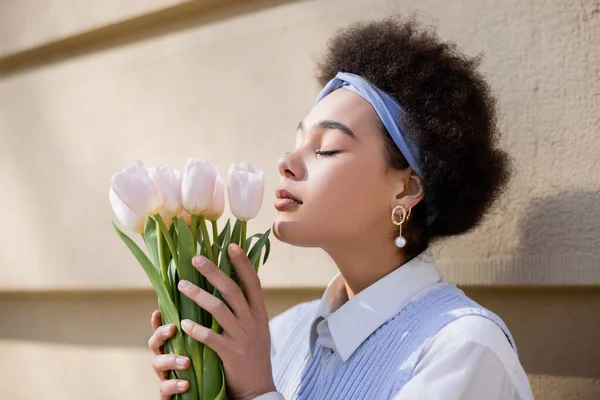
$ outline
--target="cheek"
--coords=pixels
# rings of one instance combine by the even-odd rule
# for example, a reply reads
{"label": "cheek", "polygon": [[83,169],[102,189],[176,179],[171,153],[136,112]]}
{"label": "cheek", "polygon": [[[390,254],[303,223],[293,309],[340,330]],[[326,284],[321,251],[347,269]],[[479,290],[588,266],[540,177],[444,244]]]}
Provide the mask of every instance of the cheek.
{"label": "cheek", "polygon": [[341,238],[354,236],[373,226],[378,220],[389,201],[380,166],[375,162],[368,162],[357,158],[345,161],[331,160],[327,168],[313,172],[307,183],[309,198],[304,210],[306,218],[314,221],[314,227],[316,232],[332,238]]}

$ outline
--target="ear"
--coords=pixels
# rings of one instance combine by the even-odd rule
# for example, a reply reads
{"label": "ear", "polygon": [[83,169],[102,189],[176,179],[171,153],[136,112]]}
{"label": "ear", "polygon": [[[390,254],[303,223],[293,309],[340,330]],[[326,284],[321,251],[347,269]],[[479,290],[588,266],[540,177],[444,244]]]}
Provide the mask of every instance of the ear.
{"label": "ear", "polygon": [[424,186],[421,177],[410,167],[401,172],[397,186],[394,198],[392,201],[392,208],[398,205],[404,206],[407,210],[415,207],[424,197]]}

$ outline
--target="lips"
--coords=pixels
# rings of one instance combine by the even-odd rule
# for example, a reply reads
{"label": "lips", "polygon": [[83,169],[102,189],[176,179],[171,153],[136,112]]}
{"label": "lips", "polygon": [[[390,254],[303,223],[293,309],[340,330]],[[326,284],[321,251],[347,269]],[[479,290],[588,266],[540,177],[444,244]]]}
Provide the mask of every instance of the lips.
{"label": "lips", "polygon": [[289,199],[294,201],[300,204],[303,204],[301,200],[296,196],[287,190],[282,188],[278,188],[276,191],[276,195],[277,199]]}
{"label": "lips", "polygon": [[297,208],[304,203],[296,196],[287,190],[279,187],[276,191],[276,195],[277,199],[274,204],[275,208],[279,211],[291,211]]}

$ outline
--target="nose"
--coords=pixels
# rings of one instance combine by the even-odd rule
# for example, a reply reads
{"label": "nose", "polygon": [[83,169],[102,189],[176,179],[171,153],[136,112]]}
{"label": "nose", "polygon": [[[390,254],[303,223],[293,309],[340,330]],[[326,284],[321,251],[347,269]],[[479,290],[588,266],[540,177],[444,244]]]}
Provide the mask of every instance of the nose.
{"label": "nose", "polygon": [[285,155],[278,160],[278,168],[279,172],[282,177],[298,181],[304,179],[305,172],[305,168],[298,155],[293,152]]}

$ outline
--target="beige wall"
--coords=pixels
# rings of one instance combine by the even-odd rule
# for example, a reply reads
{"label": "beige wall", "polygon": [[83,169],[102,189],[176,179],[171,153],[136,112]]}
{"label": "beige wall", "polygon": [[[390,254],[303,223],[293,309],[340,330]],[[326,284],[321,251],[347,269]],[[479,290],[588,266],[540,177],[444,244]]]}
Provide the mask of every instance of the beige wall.
{"label": "beige wall", "polygon": [[[247,160],[265,169],[268,194],[277,182],[275,159],[293,145],[294,126],[309,108],[318,89],[312,80],[313,60],[335,29],[359,18],[380,17],[392,11],[416,12],[421,20],[438,27],[441,36],[453,40],[469,54],[485,53],[483,67],[499,97],[505,146],[515,157],[518,172],[503,202],[481,228],[468,235],[439,244],[434,251],[447,278],[465,286],[471,295],[503,316],[515,334],[523,361],[539,399],[600,399],[600,354],[595,342],[600,333],[600,200],[600,79],[600,7],[597,1],[423,1],[198,1],[152,0],[88,2],[65,0],[46,2],[6,0],[0,6],[0,208],[5,213],[0,230],[0,384],[12,399],[59,399],[155,398],[155,385],[145,344],[149,332],[148,316],[155,304],[145,276],[110,228],[111,213],[106,195],[110,174],[139,158],[148,162],[182,165],[189,156],[209,158],[218,163],[223,173],[229,162]],[[292,248],[275,242],[271,261],[261,272],[272,315],[306,298],[316,298],[336,270],[320,251]],[[250,229],[266,230],[275,213],[266,206]]]}

